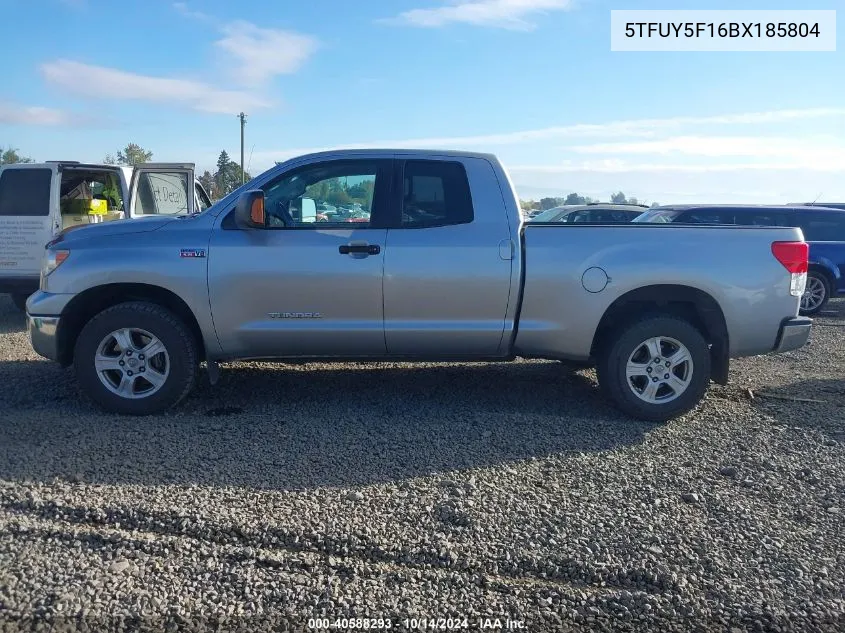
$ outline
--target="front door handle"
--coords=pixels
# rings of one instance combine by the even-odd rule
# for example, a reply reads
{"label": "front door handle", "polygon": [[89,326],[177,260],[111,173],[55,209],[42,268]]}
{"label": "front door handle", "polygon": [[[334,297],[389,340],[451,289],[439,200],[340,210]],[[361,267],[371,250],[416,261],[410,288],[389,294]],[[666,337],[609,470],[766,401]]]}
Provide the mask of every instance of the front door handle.
{"label": "front door handle", "polygon": [[339,253],[344,255],[353,254],[376,255],[380,253],[380,245],[356,244],[345,244],[339,246]]}

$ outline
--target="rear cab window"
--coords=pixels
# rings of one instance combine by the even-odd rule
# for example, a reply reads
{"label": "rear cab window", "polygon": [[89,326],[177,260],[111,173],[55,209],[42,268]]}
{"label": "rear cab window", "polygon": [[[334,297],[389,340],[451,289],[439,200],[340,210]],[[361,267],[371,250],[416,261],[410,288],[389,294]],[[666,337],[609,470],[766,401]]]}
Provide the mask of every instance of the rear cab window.
{"label": "rear cab window", "polygon": [[408,160],[404,162],[401,210],[401,228],[421,228],[457,225],[470,223],[475,219],[469,183],[465,168],[460,162],[452,161],[422,160]]}

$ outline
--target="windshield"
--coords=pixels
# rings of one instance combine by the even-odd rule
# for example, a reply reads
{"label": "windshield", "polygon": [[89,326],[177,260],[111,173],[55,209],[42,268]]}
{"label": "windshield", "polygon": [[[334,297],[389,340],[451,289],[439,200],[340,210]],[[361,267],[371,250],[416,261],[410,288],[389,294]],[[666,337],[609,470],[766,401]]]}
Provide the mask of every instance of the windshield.
{"label": "windshield", "polygon": [[643,213],[631,221],[633,222],[662,223],[671,223],[682,212],[678,210],[668,209],[653,209]]}

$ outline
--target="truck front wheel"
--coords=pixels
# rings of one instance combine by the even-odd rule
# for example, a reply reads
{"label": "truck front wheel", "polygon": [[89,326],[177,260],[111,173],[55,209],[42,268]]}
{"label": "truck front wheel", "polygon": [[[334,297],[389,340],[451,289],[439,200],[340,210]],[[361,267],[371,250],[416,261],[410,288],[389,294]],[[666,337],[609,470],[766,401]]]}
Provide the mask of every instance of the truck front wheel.
{"label": "truck front wheel", "polygon": [[626,326],[611,334],[603,346],[597,362],[597,375],[602,390],[625,413],[642,420],[660,422],[682,415],[696,406],[702,399],[710,381],[710,355],[707,342],[698,329],[685,320],[672,316],[649,316]]}
{"label": "truck front wheel", "polygon": [[182,321],[167,309],[152,303],[137,301],[118,304],[99,313],[84,326],[76,342],[74,353],[74,364],[78,381],[83,391],[96,403],[108,412],[133,415],[145,415],[159,413],[175,405],[187,395],[195,383],[198,365],[196,344],[190,331]]}

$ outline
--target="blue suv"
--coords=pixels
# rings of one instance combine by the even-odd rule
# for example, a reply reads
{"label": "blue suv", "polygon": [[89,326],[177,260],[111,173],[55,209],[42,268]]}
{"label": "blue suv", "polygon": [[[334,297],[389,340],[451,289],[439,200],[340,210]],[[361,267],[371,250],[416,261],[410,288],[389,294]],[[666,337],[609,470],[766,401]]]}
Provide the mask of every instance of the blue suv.
{"label": "blue suv", "polygon": [[646,222],[721,225],[730,224],[752,226],[788,226],[801,228],[805,239],[809,244],[809,268],[806,289],[801,299],[800,314],[813,315],[822,310],[832,296],[845,294],[845,209],[831,208],[808,204],[788,205],[671,205],[652,208],[633,220],[634,223]]}

